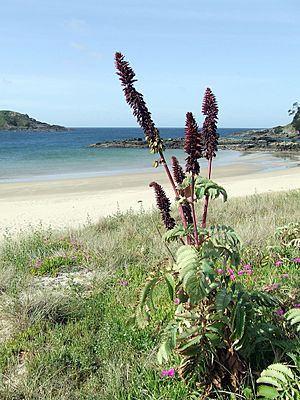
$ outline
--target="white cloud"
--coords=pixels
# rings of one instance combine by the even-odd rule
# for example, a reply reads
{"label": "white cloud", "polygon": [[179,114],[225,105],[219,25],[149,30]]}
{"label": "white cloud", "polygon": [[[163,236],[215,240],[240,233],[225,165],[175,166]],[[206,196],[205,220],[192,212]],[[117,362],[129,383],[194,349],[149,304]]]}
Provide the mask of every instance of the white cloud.
{"label": "white cloud", "polygon": [[88,31],[89,27],[88,23],[84,20],[82,19],[73,18],[69,19],[64,22],[64,26],[68,29],[74,32],[79,33],[86,33],[84,32]]}
{"label": "white cloud", "polygon": [[91,47],[84,43],[80,42],[71,42],[71,44],[70,44],[72,48],[92,58],[101,59],[102,57],[102,53],[96,49],[91,48]]}

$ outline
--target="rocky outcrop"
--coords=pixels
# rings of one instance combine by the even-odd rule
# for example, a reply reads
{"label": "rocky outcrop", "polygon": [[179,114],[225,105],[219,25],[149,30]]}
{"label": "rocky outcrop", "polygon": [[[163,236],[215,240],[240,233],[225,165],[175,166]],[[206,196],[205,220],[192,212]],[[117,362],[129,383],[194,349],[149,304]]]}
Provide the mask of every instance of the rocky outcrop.
{"label": "rocky outcrop", "polygon": [[[257,134],[257,131],[252,131],[253,135],[249,134],[239,138],[239,134],[228,137],[221,137],[219,140],[219,149],[225,149],[241,151],[249,151],[256,152],[254,151],[277,152],[293,152],[297,153],[300,152],[300,141],[295,139],[293,140],[287,140],[284,138],[275,138],[266,134],[263,135]],[[132,139],[91,144],[89,147],[94,148],[147,148],[148,146],[145,140],[141,138],[132,138]],[[173,139],[168,139],[164,140],[165,148],[174,149],[182,149],[184,140],[183,138],[177,138]]]}
{"label": "rocky outcrop", "polygon": [[44,122],[38,121],[30,117],[26,114],[24,114],[12,111],[2,110],[0,113],[0,130],[5,131],[29,131],[27,130],[34,131],[67,131],[68,129],[62,126],[56,125],[52,125]]}

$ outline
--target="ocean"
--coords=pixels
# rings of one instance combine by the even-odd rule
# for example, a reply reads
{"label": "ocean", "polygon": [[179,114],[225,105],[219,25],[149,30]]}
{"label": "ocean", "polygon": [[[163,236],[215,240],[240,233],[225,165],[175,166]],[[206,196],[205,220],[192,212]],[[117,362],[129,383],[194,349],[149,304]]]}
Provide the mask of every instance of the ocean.
{"label": "ocean", "polygon": [[[73,128],[72,130],[62,132],[0,131],[1,144],[0,151],[0,183],[11,182],[42,181],[47,180],[114,175],[147,171],[152,168],[152,163],[157,159],[156,155],[150,154],[148,149],[139,149],[88,148],[89,144],[101,142],[139,137],[143,138],[143,132],[138,128]],[[225,165],[236,162],[242,154],[234,151],[224,150],[219,152],[216,163]],[[184,128],[160,128],[162,138],[171,138],[184,136]],[[229,135],[235,132],[245,131],[250,128],[233,128],[231,129],[219,129],[219,135]],[[180,160],[184,162],[184,153],[180,150],[170,150],[166,152],[166,158],[176,155]]]}

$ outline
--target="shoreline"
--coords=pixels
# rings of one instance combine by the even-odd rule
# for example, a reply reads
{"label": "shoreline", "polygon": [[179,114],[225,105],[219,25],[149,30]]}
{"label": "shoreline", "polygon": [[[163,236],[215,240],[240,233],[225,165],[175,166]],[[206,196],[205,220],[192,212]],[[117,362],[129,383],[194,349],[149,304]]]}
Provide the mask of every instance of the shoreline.
{"label": "shoreline", "polygon": [[[0,183],[0,216],[1,220],[0,237],[7,231],[13,234],[40,226],[46,228],[50,226],[55,229],[76,228],[89,222],[96,223],[100,218],[130,209],[137,211],[141,209],[148,211],[155,206],[155,197],[153,191],[148,186],[151,181],[156,181],[162,185],[173,204],[174,196],[163,170],[154,168],[150,171],[137,174],[127,174],[116,176],[106,176],[60,180],[34,182]],[[262,157],[260,153],[259,157],[254,155],[233,165],[215,166],[213,170],[213,179],[225,188],[229,197],[244,196],[259,193],[300,189],[300,166],[298,162],[293,163],[289,160],[279,161],[278,169],[268,170],[265,165],[272,161],[272,156],[267,154]],[[205,177],[206,170],[202,167],[201,174]]]}

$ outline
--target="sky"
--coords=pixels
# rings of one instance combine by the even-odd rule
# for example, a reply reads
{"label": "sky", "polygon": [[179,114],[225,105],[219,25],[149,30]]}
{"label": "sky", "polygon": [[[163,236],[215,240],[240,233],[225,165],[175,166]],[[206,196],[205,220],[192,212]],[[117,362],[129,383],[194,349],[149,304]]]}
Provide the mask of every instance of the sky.
{"label": "sky", "polygon": [[157,127],[184,127],[186,112],[192,111],[200,125],[204,119],[201,113],[202,98],[206,87],[210,87],[215,94],[219,105],[219,127],[268,127],[288,123],[291,119],[287,113],[293,102],[300,101],[300,0],[75,0],[2,0],[0,7],[1,14],[0,35],[1,56],[0,71],[0,109],[12,110],[28,114],[38,120],[67,126],[106,127],[136,126],[136,122],[124,99],[114,66],[114,55],[117,50],[123,53],[135,72],[138,80],[136,87],[143,95]]}

